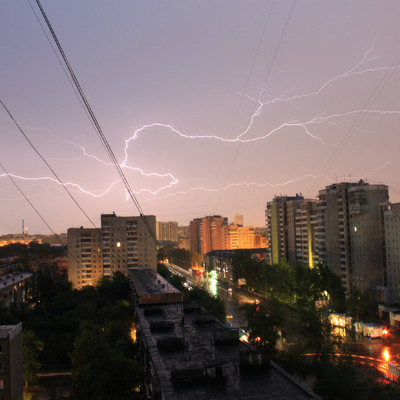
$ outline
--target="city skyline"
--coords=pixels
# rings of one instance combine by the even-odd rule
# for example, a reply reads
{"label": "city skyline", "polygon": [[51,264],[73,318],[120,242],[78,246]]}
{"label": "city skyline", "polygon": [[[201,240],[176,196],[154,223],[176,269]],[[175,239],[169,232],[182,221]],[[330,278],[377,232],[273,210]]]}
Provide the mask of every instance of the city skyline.
{"label": "city skyline", "polygon": [[[207,1],[188,3],[170,0],[163,2],[119,2],[115,5],[104,1],[65,4],[43,1],[41,1],[103,130],[145,213],[156,216],[158,221],[176,221],[181,225],[188,225],[191,219],[216,214],[233,218],[236,213],[243,214],[245,226],[263,226],[265,206],[275,195],[301,193],[308,198],[316,198],[318,191],[335,182],[364,180],[388,185],[391,202],[400,202],[399,160],[396,153],[400,140],[396,130],[400,117],[396,102],[400,81],[400,57],[396,44],[400,31],[396,17],[400,11],[400,4],[390,1],[354,1],[349,4],[285,1]],[[54,169],[88,215],[99,226],[99,214],[115,211],[120,216],[138,215],[134,207],[82,109],[28,2],[9,2],[1,5],[0,26],[2,50],[1,98],[25,133]],[[1,136],[0,155],[1,162],[26,195],[56,232],[66,232],[68,227],[92,226],[29,146],[2,107],[0,121]],[[50,232],[4,173],[0,169],[0,193],[3,209],[0,219],[0,234],[20,232],[22,218],[31,234]],[[32,7],[43,24],[38,8],[32,0]]]}

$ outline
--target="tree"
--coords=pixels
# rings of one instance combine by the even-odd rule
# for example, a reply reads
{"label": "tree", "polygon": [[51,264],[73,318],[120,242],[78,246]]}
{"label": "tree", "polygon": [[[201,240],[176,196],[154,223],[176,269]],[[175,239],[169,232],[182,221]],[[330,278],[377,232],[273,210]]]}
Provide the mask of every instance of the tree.
{"label": "tree", "polygon": [[353,316],[358,321],[362,320],[362,319],[371,317],[372,311],[371,313],[372,305],[371,300],[367,292],[363,292],[357,288],[353,288],[350,293],[348,301],[348,309]]}
{"label": "tree", "polygon": [[41,368],[41,364],[38,359],[39,354],[43,349],[44,344],[37,336],[32,330],[27,330],[23,332],[23,371],[24,379],[26,386],[33,383],[37,382],[37,374]]}
{"label": "tree", "polygon": [[140,368],[136,360],[126,357],[121,350],[120,346],[114,346],[115,343],[120,344],[120,341],[112,341],[107,338],[107,334],[111,335],[110,337],[115,339],[115,335],[117,331],[123,330],[123,326],[117,326],[113,323],[112,332],[107,333],[107,329],[92,323],[83,323],[81,329],[81,333],[76,340],[74,344],[74,349],[71,355],[71,359],[73,367],[73,374],[74,392],[77,398],[82,399],[108,400],[109,399],[122,399],[131,398],[135,388],[139,384]]}
{"label": "tree", "polygon": [[236,282],[240,278],[246,278],[248,275],[248,271],[251,270],[252,265],[254,265],[253,261],[254,261],[249,250],[239,250],[234,253],[232,260],[233,274],[233,278]]}
{"label": "tree", "polygon": [[126,300],[130,298],[131,291],[129,282],[125,275],[118,271],[113,274],[111,278],[106,276],[101,279],[97,286],[97,289],[100,294],[105,300],[110,301]]}
{"label": "tree", "polygon": [[197,303],[203,307],[221,321],[224,322],[226,321],[226,310],[224,301],[218,296],[213,296],[205,290],[195,287],[189,291],[185,291],[184,296],[185,301],[193,301]]}
{"label": "tree", "polygon": [[315,309],[303,310],[301,312],[301,320],[303,324],[303,331],[308,339],[306,347],[315,353],[315,358],[320,359],[330,359],[334,354],[338,352],[337,347],[342,345],[341,338],[332,336],[332,327],[329,320],[329,316],[326,309]]}
{"label": "tree", "polygon": [[266,302],[256,302],[252,304],[246,304],[244,307],[250,330],[249,341],[257,347],[264,347],[274,353],[277,341],[280,336],[280,331],[282,334],[283,318],[282,306],[277,299],[273,299]]}

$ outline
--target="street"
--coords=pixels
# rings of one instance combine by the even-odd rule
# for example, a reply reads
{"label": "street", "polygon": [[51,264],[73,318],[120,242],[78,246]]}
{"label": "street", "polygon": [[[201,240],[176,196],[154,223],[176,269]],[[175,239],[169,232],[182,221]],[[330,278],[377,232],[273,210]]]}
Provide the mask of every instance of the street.
{"label": "street", "polygon": [[[367,374],[373,370],[372,376],[377,377],[376,371],[388,376],[388,361],[400,365],[400,335],[393,330],[389,332],[386,339],[369,339],[362,336],[344,338],[344,347],[345,353],[352,357],[353,361],[364,369]],[[252,303],[257,300],[261,301],[266,299],[263,296],[249,292],[243,289],[232,287],[227,282],[219,281],[216,276],[212,274],[208,279],[193,278],[188,271],[183,270],[177,266],[169,264],[168,266],[173,273],[177,273],[185,277],[189,285],[204,286],[212,295],[218,295],[225,301],[227,316],[227,322],[234,328],[247,328],[247,321],[241,307],[243,304]],[[278,343],[279,350],[284,350],[290,348],[290,343]],[[385,359],[384,353],[387,349],[386,356],[389,359]]]}

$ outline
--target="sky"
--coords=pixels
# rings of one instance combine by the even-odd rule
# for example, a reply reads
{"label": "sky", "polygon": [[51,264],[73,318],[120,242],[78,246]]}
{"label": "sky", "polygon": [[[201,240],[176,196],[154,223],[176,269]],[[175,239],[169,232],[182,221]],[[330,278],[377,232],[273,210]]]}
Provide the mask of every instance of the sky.
{"label": "sky", "polygon": [[[400,202],[399,152],[400,32],[400,3],[396,0],[331,1],[311,0],[117,0],[56,1],[40,0],[110,145],[145,214],[156,215],[157,221],[175,221],[185,226],[194,218],[217,214],[233,220],[235,213],[244,214],[244,225],[265,226],[265,204],[276,195],[294,195],[301,192],[306,198],[316,198],[319,190],[335,182],[364,180],[388,185],[390,201]],[[100,214],[114,212],[119,216],[139,215],[73,89],[35,0],[7,0],[0,3],[0,77],[1,99],[30,141],[55,172],[96,226],[100,225]],[[28,202],[27,198],[55,233],[65,232],[69,227],[92,226],[18,129],[5,110],[0,105],[0,234],[20,233],[23,220],[30,233],[50,234],[49,229]]]}

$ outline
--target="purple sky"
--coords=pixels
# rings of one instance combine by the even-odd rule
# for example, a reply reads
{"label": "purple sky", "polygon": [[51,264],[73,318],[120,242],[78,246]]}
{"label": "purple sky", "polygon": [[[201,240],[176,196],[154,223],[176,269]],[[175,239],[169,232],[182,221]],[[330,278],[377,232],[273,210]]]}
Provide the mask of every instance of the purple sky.
{"label": "purple sky", "polygon": [[[156,214],[158,221],[173,220],[185,225],[193,218],[211,214],[220,214],[232,220],[235,213],[244,214],[244,224],[263,226],[265,204],[276,194],[302,194],[313,199],[321,188],[336,181],[365,179],[371,183],[388,184],[391,202],[400,202],[399,156],[400,90],[400,2],[384,0],[343,1],[298,0],[293,8],[294,1],[248,0],[59,1],[41,0],[43,5],[107,138],[146,214]],[[0,76],[1,98],[30,139],[68,187],[84,210],[98,225],[101,212],[115,212],[119,215],[138,215],[134,205],[126,196],[125,190],[67,79],[27,0],[2,1],[0,8],[1,71]],[[71,227],[91,225],[53,177],[19,132],[4,110],[0,108],[0,161],[54,230],[59,233]],[[20,232],[23,217],[30,233],[50,232],[6,176],[0,170],[0,234]]]}

